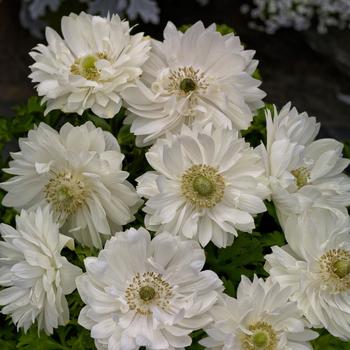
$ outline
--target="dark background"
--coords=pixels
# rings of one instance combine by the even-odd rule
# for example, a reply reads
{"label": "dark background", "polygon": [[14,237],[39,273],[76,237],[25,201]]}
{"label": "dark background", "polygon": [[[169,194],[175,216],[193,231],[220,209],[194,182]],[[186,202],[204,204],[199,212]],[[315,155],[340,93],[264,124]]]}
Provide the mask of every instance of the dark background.
{"label": "dark background", "polygon": [[[212,0],[207,6],[203,7],[193,0],[158,0],[161,11],[161,20],[159,25],[143,24],[139,26],[142,30],[156,38],[161,39],[163,29],[167,21],[171,20],[178,26],[201,20],[207,25],[213,22],[232,26],[248,48],[256,50],[256,57],[260,62],[259,67],[263,81],[262,89],[267,92],[266,102],[275,103],[279,108],[290,100],[301,111],[306,111],[311,115],[316,116],[323,126],[321,137],[333,137],[339,140],[350,139],[350,30],[342,31],[332,30],[328,35],[320,35],[312,30],[303,33],[284,29],[272,35],[250,30],[248,26],[248,18],[241,14],[239,8],[243,1],[233,0]],[[13,106],[25,102],[28,97],[35,94],[32,85],[27,77],[29,73],[28,65],[32,62],[27,53],[40,41],[45,42],[44,39],[33,38],[28,31],[22,28],[19,22],[20,0],[0,0],[0,114],[11,116]],[[59,21],[58,17],[52,22],[55,29],[59,30]],[[347,104],[339,95],[349,95]],[[70,7],[76,0],[69,0]]]}

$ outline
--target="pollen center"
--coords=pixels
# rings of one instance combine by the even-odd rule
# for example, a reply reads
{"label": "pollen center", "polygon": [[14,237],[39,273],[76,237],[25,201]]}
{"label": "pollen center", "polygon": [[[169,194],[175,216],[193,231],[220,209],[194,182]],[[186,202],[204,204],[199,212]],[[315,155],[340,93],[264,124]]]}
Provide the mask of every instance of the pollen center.
{"label": "pollen center", "polygon": [[74,63],[71,67],[70,70],[73,75],[78,75],[82,76],[88,80],[95,80],[95,81],[99,80],[100,76],[100,70],[96,68],[96,62],[101,59],[107,59],[107,55],[104,53],[98,53],[95,55],[87,55],[83,57],[76,59]]}
{"label": "pollen center", "polygon": [[344,260],[339,260],[334,263],[334,266],[335,272],[340,279],[341,277],[341,279],[347,276],[350,272],[350,261],[348,260],[342,259]]}
{"label": "pollen center", "polygon": [[331,293],[335,294],[346,291],[350,291],[350,251],[345,250],[341,249],[332,249],[321,256],[319,260],[321,277],[323,281],[325,286]]}
{"label": "pollen center", "polygon": [[198,175],[198,176],[194,178],[193,183],[193,189],[200,195],[205,197],[206,196],[210,196],[213,192],[215,190],[215,186],[210,179],[202,175]]}
{"label": "pollen center", "polygon": [[310,171],[308,168],[304,167],[301,167],[297,169],[291,171],[292,174],[295,178],[296,184],[299,189],[308,184],[310,180]]}
{"label": "pollen center", "polygon": [[155,297],[156,293],[154,289],[155,288],[153,288],[149,286],[144,286],[140,288],[139,293],[140,298],[144,301],[149,301],[153,299]]}
{"label": "pollen center", "polygon": [[249,331],[253,333],[251,334],[242,333],[241,338],[241,342],[243,350],[277,350],[278,339],[276,333],[270,324],[263,322],[258,322],[253,324],[248,327]]}
{"label": "pollen center", "polygon": [[81,207],[85,202],[88,195],[88,191],[85,184],[80,176],[77,175],[70,172],[61,172],[54,175],[48,182],[44,188],[43,192],[46,199],[53,207],[53,209],[57,212],[68,215],[75,213],[77,209]]}
{"label": "pollen center", "polygon": [[[205,78],[204,74],[190,66],[189,67],[181,67],[171,71],[169,77],[168,76],[169,82],[167,89],[169,93],[174,94],[181,96],[189,95],[196,91],[204,91],[207,89],[208,85]],[[190,96],[190,100],[192,100],[194,96]]]}
{"label": "pollen center", "polygon": [[223,176],[212,166],[203,164],[199,165],[195,165],[188,169],[182,176],[181,188],[183,196],[198,208],[211,208],[221,201],[224,195],[225,187],[225,182]]}
{"label": "pollen center", "polygon": [[257,331],[257,332],[253,334],[252,339],[253,344],[258,348],[264,348],[268,345],[269,341],[269,337],[267,333],[263,331]]}
{"label": "pollen center", "polygon": [[137,273],[132,280],[125,292],[125,297],[130,310],[134,310],[143,315],[152,314],[151,306],[156,306],[164,310],[168,309],[172,294],[172,289],[168,282],[165,281],[160,274],[153,272],[148,272],[141,274]]}
{"label": "pollen center", "polygon": [[189,78],[185,78],[180,82],[180,86],[179,86],[181,90],[182,90],[186,93],[187,93],[196,89],[196,84],[193,80]]}

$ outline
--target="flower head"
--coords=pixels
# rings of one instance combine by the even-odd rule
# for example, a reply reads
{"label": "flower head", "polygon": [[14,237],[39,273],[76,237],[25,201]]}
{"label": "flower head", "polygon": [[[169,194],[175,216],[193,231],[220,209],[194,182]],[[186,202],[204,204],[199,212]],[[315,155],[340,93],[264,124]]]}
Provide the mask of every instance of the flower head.
{"label": "flower head", "polygon": [[245,129],[250,125],[254,111],[262,105],[262,99],[266,94],[258,88],[260,82],[252,77],[257,65],[257,61],[253,60],[254,51],[244,50],[238,37],[231,33],[223,36],[215,30],[215,25],[205,28],[201,22],[196,23],[184,33],[179,32],[170,21],[165,29],[163,43],[152,39],[152,48],[150,58],[143,67],[144,72],[136,86],[129,88],[123,92],[123,96],[126,101],[131,112],[130,120],[132,121],[131,131],[135,133],[140,144],[151,143],[168,131],[180,130],[182,124],[202,123],[206,125],[209,121],[220,127],[228,128]]}
{"label": "flower head", "polygon": [[86,273],[77,279],[78,291],[86,304],[79,317],[79,323],[90,330],[98,349],[108,350],[121,349],[135,350],[142,346],[154,349],[179,349],[191,344],[190,332],[208,324],[211,320],[208,311],[217,300],[218,292],[222,291],[222,283],[213,271],[201,271],[205,261],[204,252],[195,241],[183,240],[163,232],[151,241],[149,233],[142,228],[118,233],[108,241],[97,258],[89,258],[85,260]]}
{"label": "flower head", "polygon": [[342,158],[343,145],[338,141],[331,139],[322,139],[314,141],[319,129],[319,125],[314,117],[310,117],[305,113],[300,114],[288,104],[278,113],[274,108],[274,115],[273,119],[270,111],[266,111],[267,131],[267,143],[266,148],[261,146],[262,153],[265,160],[267,173],[269,177],[272,196],[282,225],[288,215],[301,213],[311,207],[328,207],[335,210],[341,210],[350,204],[350,178],[342,172],[350,164],[350,160]]}
{"label": "flower head", "polygon": [[113,232],[134,219],[133,215],[139,204],[139,198],[131,184],[125,180],[129,174],[121,170],[123,157],[116,139],[109,133],[95,127],[90,121],[76,128],[67,122],[58,133],[43,122],[38,128],[29,132],[28,137],[20,140],[20,151],[12,154],[13,160],[5,171],[15,176],[0,186],[8,192],[3,200],[3,205],[19,208],[34,208],[41,205],[50,204],[55,218],[62,226],[62,231],[73,236],[85,245],[101,247],[102,243],[101,234],[107,237]]}
{"label": "flower head", "polygon": [[35,62],[31,67],[32,72],[30,76],[33,82],[37,83],[37,89],[39,96],[44,96],[43,101],[47,103],[46,113],[54,109],[60,109],[64,112],[69,113],[73,112],[81,114],[85,110],[90,108],[97,115],[103,118],[112,118],[120,109],[122,105],[120,94],[127,86],[134,84],[142,72],[141,66],[147,59],[150,46],[148,40],[144,39],[142,33],[131,36],[128,22],[120,20],[118,15],[106,18],[81,13],[80,15],[72,14],[67,17],[63,17],[61,23],[63,39],[51,28],[46,29],[47,46],[40,44],[32,50],[31,55]]}
{"label": "flower head", "polygon": [[273,279],[280,283],[281,287],[288,287],[292,288],[291,300],[296,301],[307,319],[315,327],[324,327],[332,334],[343,339],[349,339],[350,329],[350,246],[350,225],[348,216],[340,216],[327,209],[315,208],[302,215],[288,217],[285,226],[285,234],[289,244],[283,248],[272,247],[273,252],[265,257],[267,261],[266,268]]}
{"label": "flower head", "polygon": [[225,296],[218,305],[213,307],[211,312],[214,318],[214,322],[207,327],[206,331],[209,336],[200,342],[209,349],[242,350],[282,350],[286,349],[295,350],[309,350],[311,347],[308,341],[316,338],[319,334],[305,328],[308,326],[303,318],[300,310],[298,310],[296,302],[291,302],[287,299],[290,295],[290,289],[286,288],[280,288],[277,282],[274,282],[270,279],[265,280],[259,279],[255,276],[253,282],[243,276],[237,291],[237,299]]}
{"label": "flower head", "polygon": [[232,243],[238,229],[249,233],[254,227],[253,215],[260,213],[266,210],[263,200],[269,193],[265,183],[263,165],[259,156],[243,139],[238,136],[238,132],[213,127],[209,125],[204,128],[183,126],[179,135],[169,135],[165,138],[157,141],[146,155],[148,161],[155,171],[148,172],[137,179],[138,183],[137,192],[148,199],[144,208],[146,215],[145,221],[148,228],[160,232],[164,230],[187,238],[199,240],[203,247],[211,240],[219,247],[224,247]]}
{"label": "flower head", "polygon": [[54,223],[52,214],[47,206],[43,208],[39,208],[34,212],[27,212],[23,209],[20,215],[16,217],[16,229],[6,224],[0,224],[0,231],[3,241],[0,241],[0,286],[7,287],[0,292],[0,305],[3,305],[2,314],[11,314],[13,322],[19,327],[26,331],[37,320],[38,328],[43,330],[50,335],[55,327],[66,324],[69,320],[69,310],[65,295],[72,293],[76,287],[75,278],[82,273],[81,269],[68,262],[66,258],[60,255],[62,249],[66,246],[74,249],[74,243],[72,239],[59,233],[58,225]]}

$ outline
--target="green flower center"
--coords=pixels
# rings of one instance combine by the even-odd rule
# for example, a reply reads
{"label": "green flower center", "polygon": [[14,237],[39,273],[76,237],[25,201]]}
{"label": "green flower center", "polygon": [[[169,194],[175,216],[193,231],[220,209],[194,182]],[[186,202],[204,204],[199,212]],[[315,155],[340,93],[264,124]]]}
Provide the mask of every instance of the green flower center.
{"label": "green flower center", "polygon": [[125,289],[125,297],[130,310],[134,310],[141,315],[148,315],[152,314],[152,306],[157,306],[164,310],[168,310],[173,295],[171,286],[160,274],[153,272],[146,272],[142,274],[137,273],[130,282],[129,286]]}
{"label": "green flower center", "polygon": [[270,324],[262,321],[260,321],[253,324],[249,325],[248,329],[253,333],[251,335],[244,333],[241,334],[241,342],[243,350],[277,350],[278,339],[277,334]]}
{"label": "green flower center", "polygon": [[211,208],[221,201],[224,195],[225,187],[225,182],[223,177],[214,167],[203,164],[195,165],[190,168],[182,175],[181,188],[183,196],[198,208]]}
{"label": "green flower center", "polygon": [[193,91],[196,89],[196,84],[193,80],[189,78],[184,78],[180,83],[180,89],[186,93],[190,93],[188,92]]}
{"label": "green flower center", "polygon": [[215,185],[213,184],[211,180],[206,177],[202,175],[199,175],[194,179],[193,184],[193,188],[199,195],[204,196],[208,196],[212,194],[215,189]]}
{"label": "green flower center", "polygon": [[139,291],[139,295],[142,300],[147,302],[148,301],[152,300],[155,296],[156,294],[155,289],[149,286],[142,286]]}
{"label": "green flower center", "polygon": [[87,55],[89,56],[85,56],[81,61],[81,66],[85,71],[89,71],[94,70],[96,69],[95,64],[98,58],[92,55]]}
{"label": "green flower center", "polygon": [[350,251],[342,249],[333,249],[328,251],[320,257],[319,261],[320,267],[320,275],[324,283],[332,294],[335,294],[350,290]]}
{"label": "green flower center", "polygon": [[308,184],[310,180],[310,171],[308,168],[304,167],[301,167],[297,169],[291,171],[292,174],[295,178],[296,184],[299,189]]}
{"label": "green flower center", "polygon": [[99,80],[100,76],[100,72],[96,67],[96,62],[100,59],[107,59],[107,55],[104,53],[98,53],[95,55],[87,55],[81,58],[76,59],[74,63],[71,67],[70,70],[73,75],[78,75],[82,76],[88,80],[92,80],[96,81]]}
{"label": "green flower center", "polygon": [[269,337],[267,333],[263,331],[259,331],[252,335],[252,341],[256,348],[264,348],[268,345],[269,341]]}
{"label": "green flower center", "polygon": [[334,268],[335,272],[340,279],[341,277],[341,279],[347,276],[350,272],[350,261],[348,260],[342,259],[344,260],[339,260],[334,263]]}
{"label": "green flower center", "polygon": [[88,191],[85,184],[80,176],[73,174],[69,172],[60,172],[62,173],[55,174],[48,182],[44,188],[43,193],[47,201],[52,205],[54,210],[60,213],[64,213],[69,215],[74,213],[84,204],[86,199],[88,195]]}
{"label": "green flower center", "polygon": [[[169,79],[167,89],[170,94],[181,96],[185,96],[189,95],[189,101],[192,101],[194,103],[197,93],[204,93],[209,86],[206,80],[204,73],[197,70],[190,66],[186,66],[184,67],[180,67],[171,71],[168,77]],[[192,92],[196,92],[194,94],[188,95]]]}

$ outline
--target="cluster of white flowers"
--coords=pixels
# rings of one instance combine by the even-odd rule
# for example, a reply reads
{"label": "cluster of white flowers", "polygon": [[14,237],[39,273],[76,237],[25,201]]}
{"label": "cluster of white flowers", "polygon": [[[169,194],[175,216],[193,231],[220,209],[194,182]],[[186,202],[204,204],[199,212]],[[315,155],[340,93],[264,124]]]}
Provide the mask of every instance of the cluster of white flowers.
{"label": "cluster of white flowers", "polygon": [[274,34],[279,28],[294,28],[295,30],[302,31],[311,27],[315,21],[317,27],[317,31],[321,34],[327,33],[329,27],[336,27],[342,29],[350,28],[350,2],[347,0],[253,0],[253,5],[244,4],[241,8],[242,13],[249,13],[254,20],[249,24],[252,28],[265,31],[270,34]]}
{"label": "cluster of white flowers", "polygon": [[[13,159],[4,171],[15,176],[0,185],[7,192],[1,204],[21,210],[16,229],[1,224],[0,262],[0,299],[3,313],[11,315],[14,323],[26,331],[34,321],[50,335],[56,327],[69,321],[69,313],[65,296],[77,288],[86,306],[80,311],[79,324],[90,330],[98,350],[174,349],[183,349],[191,344],[190,332],[204,328],[208,336],[200,342],[208,349],[237,350],[311,350],[310,341],[319,336],[310,327],[324,327],[332,334],[343,339],[350,339],[350,221],[346,208],[350,203],[350,179],[343,172],[350,162],[342,157],[342,144],[332,139],[314,140],[320,127],[315,119],[287,105],[280,111],[266,109],[267,142],[253,149],[242,136],[241,130],[248,128],[265,95],[259,88],[260,82],[252,77],[258,63],[253,58],[254,52],[245,50],[234,33],[220,35],[213,24],[206,29],[200,21],[183,33],[170,22],[165,29],[163,42],[147,38],[141,33],[131,36],[128,23],[115,16],[103,18],[82,13],[62,18],[63,40],[52,28],[46,31],[48,45],[38,45],[31,54],[34,60],[31,76],[49,111],[54,109],[81,114],[88,109],[103,118],[113,118],[123,105],[129,112],[125,122],[130,124],[139,146],[151,146],[145,154],[151,169],[136,179],[136,189],[126,180],[130,174],[122,170],[123,154],[114,136],[89,122],[77,127],[66,122],[58,132],[43,122],[19,141],[19,151],[11,154]],[[266,256],[266,269],[271,275],[265,280],[254,277],[252,283],[243,275],[235,299],[224,294],[221,280],[215,272],[203,269],[205,262],[205,247],[210,241],[219,248],[234,244],[238,231],[251,233],[255,226],[254,217],[267,210],[263,200],[272,200],[289,245],[272,248],[272,253]],[[74,250],[73,239],[83,245],[100,249],[98,257],[85,258],[85,274],[60,254],[64,245]],[[143,228],[123,230],[143,203],[142,197],[146,200],[144,225],[152,234]]]}

